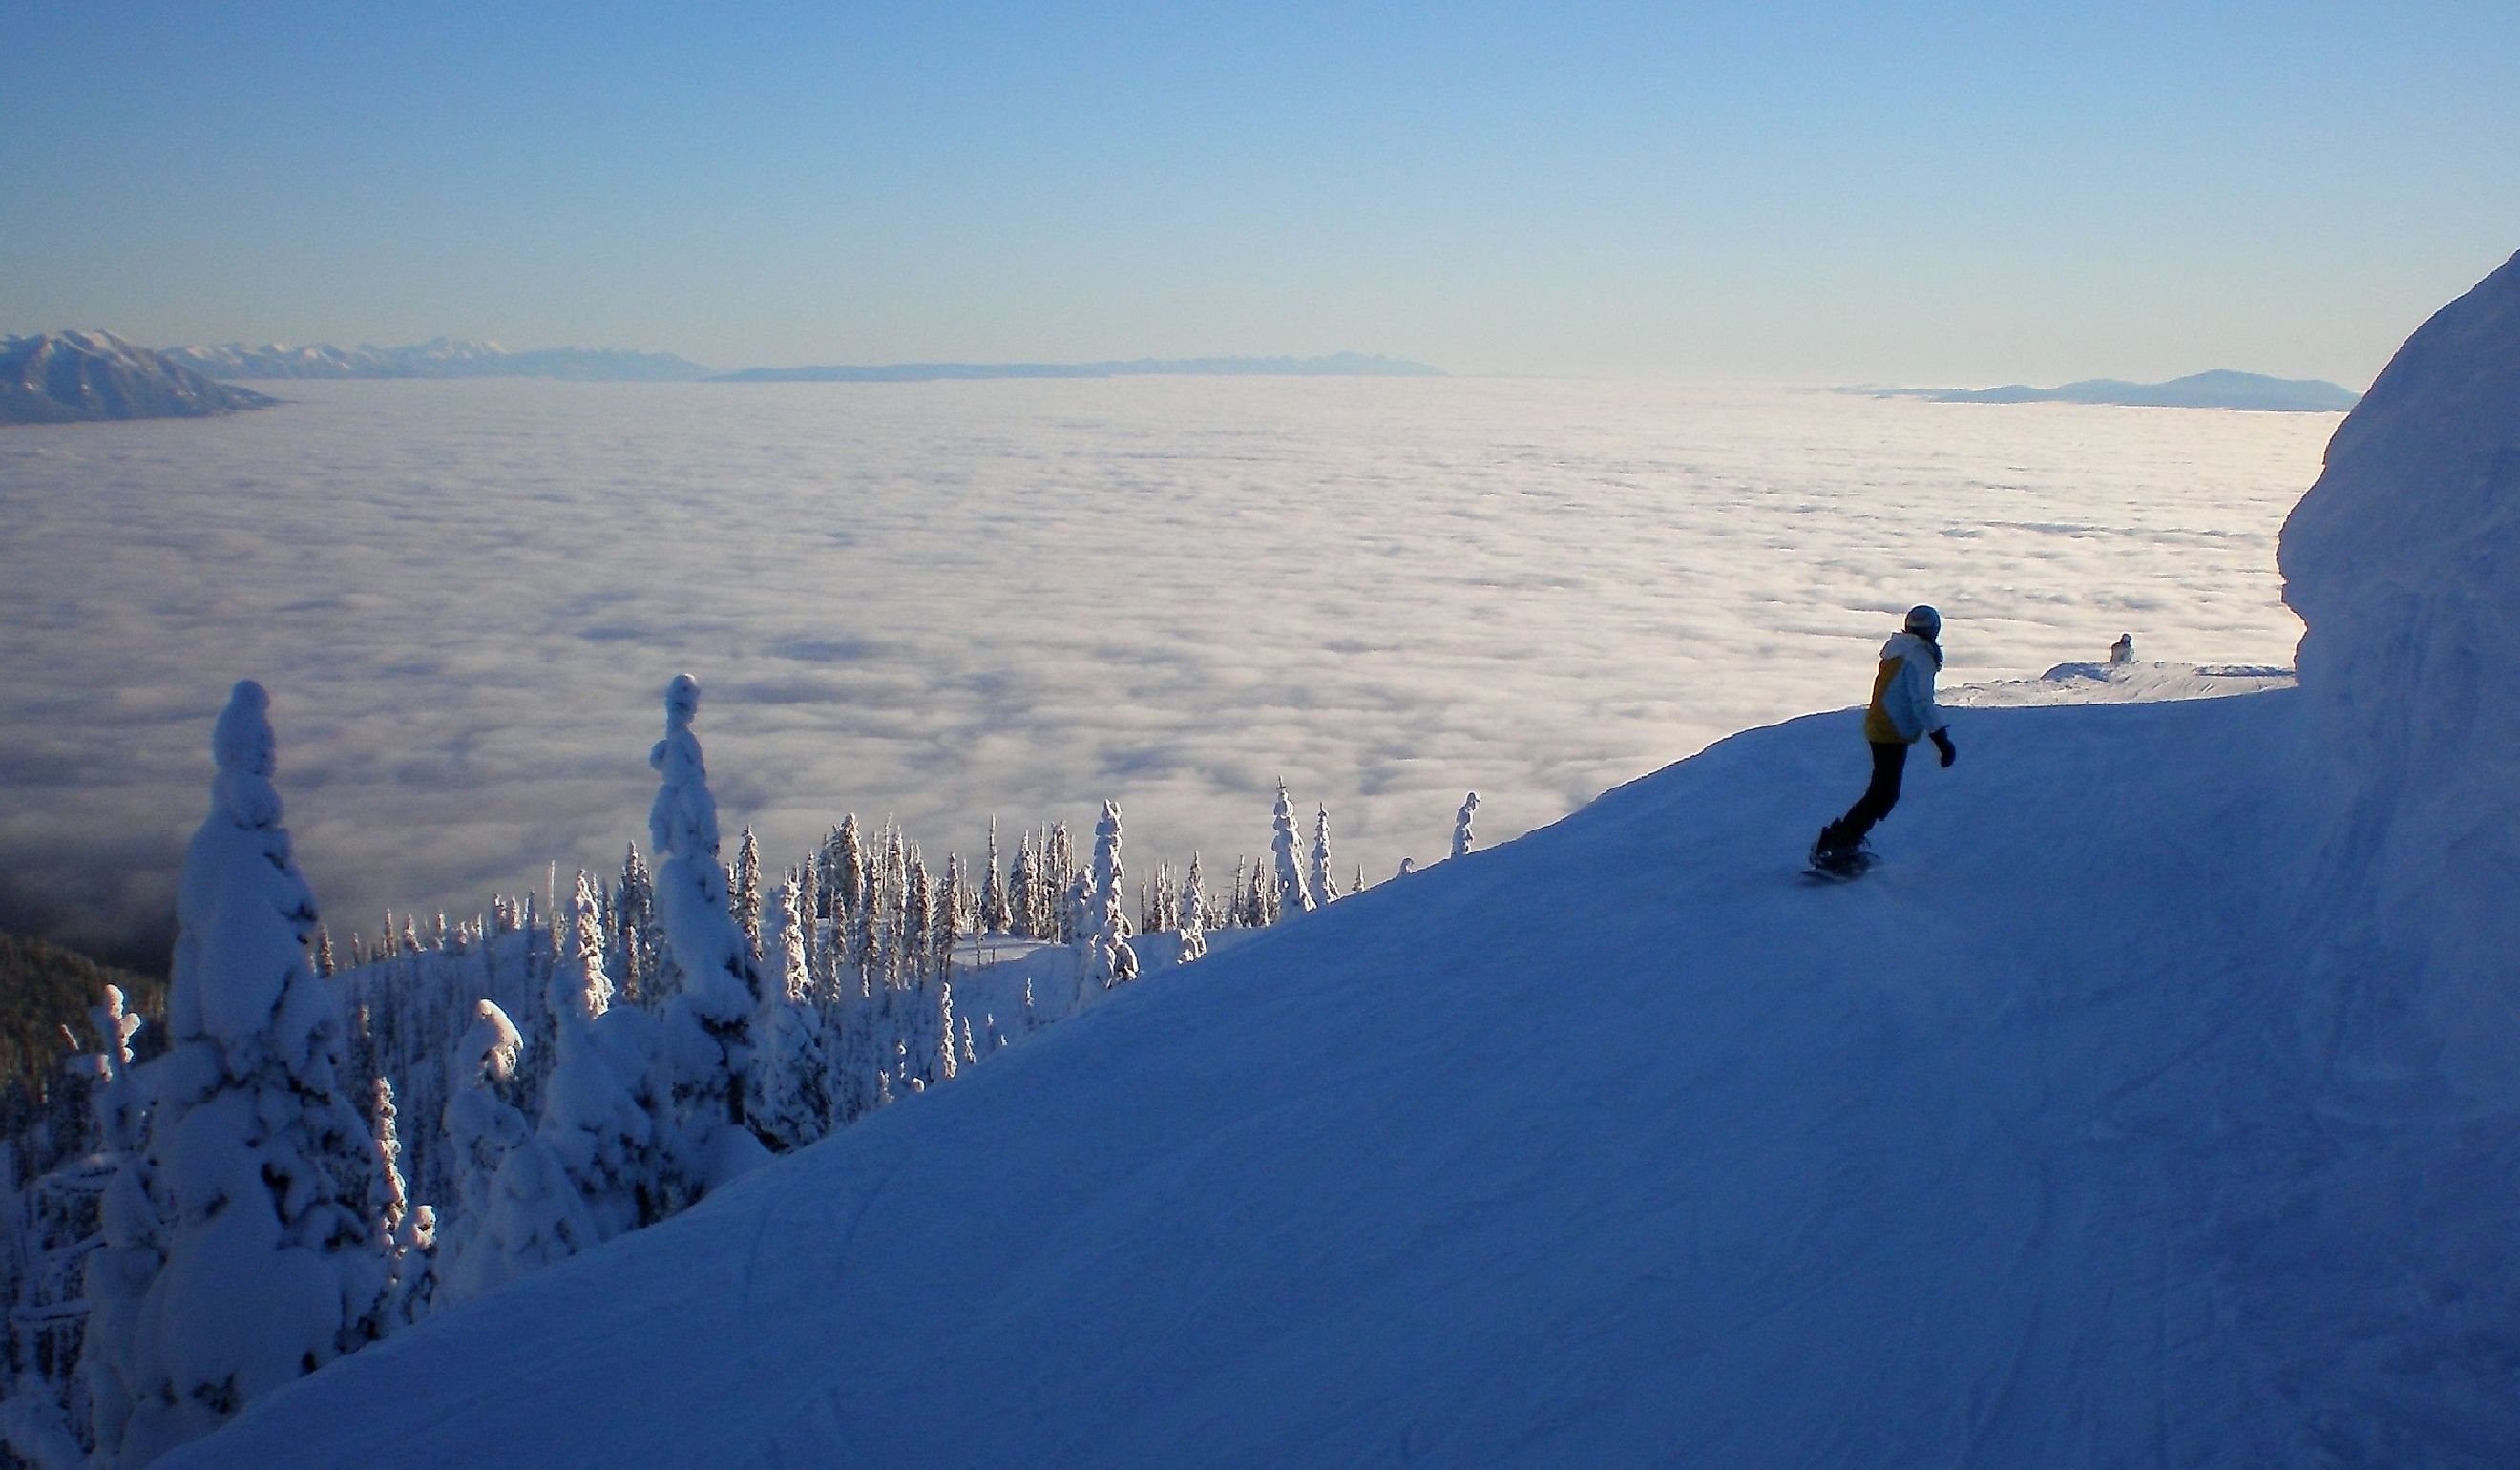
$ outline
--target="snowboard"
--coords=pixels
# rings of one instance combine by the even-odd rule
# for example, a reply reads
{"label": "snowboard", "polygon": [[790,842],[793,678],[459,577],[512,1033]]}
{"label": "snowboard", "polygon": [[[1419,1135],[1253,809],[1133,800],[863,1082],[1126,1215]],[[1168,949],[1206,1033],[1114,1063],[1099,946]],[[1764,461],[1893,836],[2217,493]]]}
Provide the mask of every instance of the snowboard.
{"label": "snowboard", "polygon": [[1826,868],[1816,865],[1807,866],[1801,874],[1808,885],[1832,885],[1855,881],[1878,866],[1878,858],[1869,851],[1858,850],[1843,866]]}

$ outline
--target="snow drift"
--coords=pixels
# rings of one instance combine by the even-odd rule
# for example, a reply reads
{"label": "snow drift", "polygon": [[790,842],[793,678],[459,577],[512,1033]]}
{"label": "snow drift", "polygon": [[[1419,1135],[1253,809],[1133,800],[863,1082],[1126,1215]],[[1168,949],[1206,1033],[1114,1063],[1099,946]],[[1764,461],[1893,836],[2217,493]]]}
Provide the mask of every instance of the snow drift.
{"label": "snow drift", "polygon": [[[2493,973],[2510,860],[2512,674],[2490,658],[2511,614],[2512,267],[2420,332],[2348,424],[2283,553],[2308,626],[2299,691],[2240,670],[2222,700],[2203,672],[2076,671],[2069,698],[1956,700],[1957,770],[1920,770],[1879,838],[1885,869],[1842,889],[1798,884],[1799,848],[1864,779],[1858,715],[1839,711],[1735,736],[1525,838],[1351,897],[1109,1000],[1005,1056],[742,1180],[686,1214],[519,1282],[276,1393],[171,1465],[952,1465],[2506,1464],[2520,1462],[2520,1313],[2509,1266],[2520,1132],[2492,1069],[2520,1040]],[[2387,1043],[2371,1066],[2335,1066],[2337,1038]]]}
{"label": "snow drift", "polygon": [[2378,1048],[2390,1067],[2421,1067],[2436,1047],[2450,1086],[2508,1105],[2520,1095],[2520,254],[2440,312],[2410,337],[2332,439],[2324,471],[2288,519],[2279,549],[2288,601],[2308,626],[2297,656],[2318,794],[2313,917],[2320,938],[2318,971],[2339,987],[2341,1039]]}

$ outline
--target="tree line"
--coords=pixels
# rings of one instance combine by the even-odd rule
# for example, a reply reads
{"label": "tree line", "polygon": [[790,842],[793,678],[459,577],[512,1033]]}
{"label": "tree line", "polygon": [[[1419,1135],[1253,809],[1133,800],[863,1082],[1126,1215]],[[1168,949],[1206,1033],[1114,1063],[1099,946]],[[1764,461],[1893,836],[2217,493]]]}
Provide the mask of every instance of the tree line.
{"label": "tree line", "polygon": [[[137,1466],[214,1428],[261,1394],[455,1303],[686,1208],[735,1178],[900,1098],[949,1081],[1023,1036],[1151,971],[1201,958],[1211,931],[1267,925],[1337,899],[1326,808],[1305,840],[1281,783],[1268,861],[1239,863],[1229,887],[1211,891],[1198,859],[1129,887],[1119,806],[1105,801],[1084,856],[1063,823],[1028,829],[1003,867],[995,820],[976,874],[951,854],[938,870],[894,824],[866,831],[852,814],[772,878],[749,829],[728,864],[696,733],[699,687],[681,676],[667,688],[647,853],[629,844],[618,876],[494,903],[485,916],[423,928],[410,914],[335,949],[282,826],[267,694],[239,683],[214,731],[213,808],[186,853],[166,1018],[154,1057],[126,994],[104,986],[86,1045],[0,1145],[0,1297],[11,1309],[0,1378],[0,1444],[19,1464]],[[1471,797],[1458,820],[1454,852],[1468,851]]]}

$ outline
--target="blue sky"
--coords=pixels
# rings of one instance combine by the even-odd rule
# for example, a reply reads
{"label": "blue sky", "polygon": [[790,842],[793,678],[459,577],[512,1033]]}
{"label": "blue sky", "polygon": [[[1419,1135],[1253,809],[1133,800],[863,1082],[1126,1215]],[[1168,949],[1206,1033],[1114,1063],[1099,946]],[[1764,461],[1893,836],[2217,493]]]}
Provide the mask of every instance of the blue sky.
{"label": "blue sky", "polygon": [[2240,368],[2363,383],[2416,321],[2520,247],[2520,8],[2511,5],[2047,7],[1551,5],[428,7],[0,3],[0,331],[100,326],[145,340],[410,340],[440,334],[675,350],[716,365],[1370,350],[1421,358],[1457,371],[1807,381],[1991,381]]}

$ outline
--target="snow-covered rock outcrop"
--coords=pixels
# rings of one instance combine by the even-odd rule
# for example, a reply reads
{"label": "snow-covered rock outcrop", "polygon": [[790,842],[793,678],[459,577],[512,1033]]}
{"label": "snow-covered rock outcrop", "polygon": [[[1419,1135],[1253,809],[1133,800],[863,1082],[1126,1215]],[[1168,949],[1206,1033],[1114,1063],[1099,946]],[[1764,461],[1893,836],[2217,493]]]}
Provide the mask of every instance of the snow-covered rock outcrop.
{"label": "snow-covered rock outcrop", "polygon": [[2287,521],[2279,548],[2287,600],[2308,625],[2297,658],[2314,771],[2328,781],[2312,795],[2318,827],[2312,840],[2322,970],[2344,984],[2348,1019],[2409,1018],[2413,1031],[2381,1033],[2397,1062],[2423,1061],[2395,1047],[2439,1048],[2445,1080],[2468,1094],[2520,1100],[2520,254],[2414,332],[2332,439],[2323,473]]}

